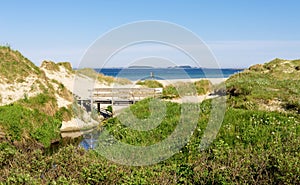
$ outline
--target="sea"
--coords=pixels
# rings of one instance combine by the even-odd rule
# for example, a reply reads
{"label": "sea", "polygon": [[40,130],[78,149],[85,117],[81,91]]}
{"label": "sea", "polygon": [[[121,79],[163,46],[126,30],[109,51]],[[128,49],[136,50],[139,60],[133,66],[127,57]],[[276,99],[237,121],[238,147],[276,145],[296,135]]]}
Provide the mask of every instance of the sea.
{"label": "sea", "polygon": [[163,80],[165,79],[169,80],[174,79],[182,79],[205,78],[227,78],[230,76],[243,70],[244,69],[227,69],[202,68],[104,68],[100,69],[94,69],[99,73],[101,73],[105,75],[120,78],[126,78],[132,81],[142,80],[149,79]]}

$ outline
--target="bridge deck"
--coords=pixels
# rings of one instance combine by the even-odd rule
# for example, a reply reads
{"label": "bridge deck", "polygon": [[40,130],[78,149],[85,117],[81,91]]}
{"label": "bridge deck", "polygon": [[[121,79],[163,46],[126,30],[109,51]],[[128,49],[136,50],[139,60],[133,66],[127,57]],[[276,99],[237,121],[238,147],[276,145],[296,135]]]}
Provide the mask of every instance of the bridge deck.
{"label": "bridge deck", "polygon": [[149,97],[155,97],[160,94],[162,93],[162,88],[96,88],[92,90],[91,91],[91,97],[88,99],[82,99],[78,96],[78,101],[81,105],[84,104],[88,103],[91,107],[90,109],[92,109],[94,103],[98,104],[97,105],[98,112],[100,112],[100,104],[120,105],[124,105],[133,104],[138,101],[144,98]]}

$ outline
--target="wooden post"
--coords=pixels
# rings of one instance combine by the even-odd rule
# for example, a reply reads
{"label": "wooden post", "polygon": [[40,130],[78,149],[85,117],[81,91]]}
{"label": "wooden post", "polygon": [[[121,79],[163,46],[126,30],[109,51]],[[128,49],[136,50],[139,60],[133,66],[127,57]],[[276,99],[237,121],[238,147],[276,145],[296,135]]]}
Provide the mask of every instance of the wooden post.
{"label": "wooden post", "polygon": [[97,110],[99,114],[100,112],[100,104],[101,103],[97,102]]}
{"label": "wooden post", "polygon": [[152,72],[150,72],[150,75],[151,79],[154,79],[154,73]]}
{"label": "wooden post", "polygon": [[93,110],[93,98],[91,96],[91,106],[90,104],[91,108],[91,113]]}
{"label": "wooden post", "polygon": [[92,113],[93,109],[93,89],[89,89],[88,91],[90,92],[90,100],[91,106],[90,104],[91,111]]}

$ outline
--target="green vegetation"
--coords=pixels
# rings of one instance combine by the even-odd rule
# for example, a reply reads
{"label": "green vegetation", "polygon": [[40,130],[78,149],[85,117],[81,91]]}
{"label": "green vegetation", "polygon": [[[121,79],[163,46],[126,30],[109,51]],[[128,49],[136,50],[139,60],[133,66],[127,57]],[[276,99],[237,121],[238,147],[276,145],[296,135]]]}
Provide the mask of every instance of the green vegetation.
{"label": "green vegetation", "polygon": [[30,75],[36,75],[42,78],[44,78],[44,73],[41,72],[38,67],[36,67],[33,63],[23,56],[20,52],[12,50],[10,47],[2,46],[0,46],[0,67],[1,65],[0,72],[0,77],[2,81],[9,83],[17,82],[21,82],[25,79],[24,78]]}
{"label": "green vegetation", "polygon": [[290,111],[299,112],[300,110],[299,104],[300,100],[300,71],[296,69],[300,64],[300,60],[289,61],[277,59],[263,65],[256,65],[251,67],[247,70],[241,73],[234,75],[226,81],[227,91],[230,97],[228,103],[232,106],[236,108],[244,108],[252,110],[258,109],[261,110],[265,110]]}
{"label": "green vegetation", "polygon": [[[105,184],[226,184],[242,184],[246,183],[253,184],[298,184],[300,180],[299,154],[300,134],[299,116],[294,114],[285,114],[274,112],[228,108],[220,131],[214,143],[202,152],[199,148],[201,137],[206,126],[206,121],[209,117],[210,101],[205,101],[200,105],[201,111],[198,125],[189,143],[170,159],[151,166],[136,167],[119,165],[106,160],[95,151],[85,151],[72,146],[64,147],[52,155],[44,155],[38,150],[26,152],[21,152],[5,142],[0,145],[3,149],[0,153],[0,158],[3,165],[1,172],[0,180],[12,183],[34,183],[38,184],[48,182],[81,184],[85,183],[92,184],[100,183]],[[147,145],[161,140],[170,134],[176,125],[176,121],[180,115],[180,105],[173,103],[167,103],[167,121],[150,133],[133,131],[119,124],[117,117],[107,121],[106,128],[110,130],[113,135],[122,141],[138,145]],[[150,117],[146,107],[150,100],[145,100],[134,105],[131,110],[144,110],[135,113],[137,117],[142,118]]]}
{"label": "green vegetation", "polygon": [[41,112],[37,109],[31,110],[22,106],[18,104],[13,104],[9,105],[0,107],[0,123],[6,135],[7,140],[13,142],[25,142],[29,142],[30,140],[34,140],[41,143],[46,147],[50,146],[51,142],[60,138],[60,133],[59,129],[61,125],[61,121],[59,117],[51,116],[45,114]]}
{"label": "green vegetation", "polygon": [[174,84],[168,85],[163,89],[163,94],[164,98],[179,98],[177,97],[188,95],[186,96],[195,95],[203,95],[209,93],[211,90],[212,92],[212,85],[210,81],[208,80],[200,80],[193,83],[191,82],[178,82]]}
{"label": "green vegetation", "polygon": [[48,70],[58,72],[60,70],[58,65],[55,64],[57,63],[50,61],[43,61],[41,67],[42,68],[44,68]]}
{"label": "green vegetation", "polygon": [[212,89],[212,85],[210,81],[208,80],[201,80],[197,81],[193,83],[197,91],[197,94],[200,95],[204,95],[211,91]]}
{"label": "green vegetation", "polygon": [[60,68],[59,67],[61,66],[65,68],[69,73],[74,73],[74,72],[70,63],[68,62],[60,62],[56,63],[51,61],[43,61],[41,67],[42,68],[44,68],[50,71],[54,71],[56,72],[60,71]]}
{"label": "green vegetation", "polygon": [[[73,114],[71,110],[66,108],[58,108],[57,101],[55,96],[55,92],[68,100],[73,96],[70,93],[61,83],[52,81],[59,88],[55,89],[42,71],[17,51],[12,50],[8,47],[4,47],[0,46],[0,62],[1,68],[0,75],[3,83],[23,82],[29,76],[37,78],[34,83],[32,91],[41,90],[41,93],[29,98],[27,94],[24,94],[24,98],[17,101],[11,104],[0,107],[0,128],[4,135],[3,140],[6,141],[19,148],[25,147],[32,144],[41,147],[49,147],[51,143],[60,139],[60,130],[61,122],[64,121],[70,120]],[[52,62],[47,66],[51,66]]]}
{"label": "green vegetation", "polygon": [[139,81],[135,84],[140,85],[150,88],[163,88],[163,86],[160,82],[153,80],[146,80],[142,81]]}
{"label": "green vegetation", "polygon": [[[134,121],[128,120],[129,116],[128,115],[130,111],[134,113],[136,117],[142,120],[150,117],[150,113],[149,104],[152,99],[147,99],[133,105],[122,114],[127,117],[123,118],[121,123],[118,117],[110,119],[105,123],[105,127],[113,134],[116,139],[128,144],[135,145],[147,146],[158,142],[164,139],[171,134],[174,130],[179,121],[180,117],[180,105],[175,103],[167,102],[166,108],[167,106],[166,114],[160,124],[155,128],[151,130],[147,131],[140,131],[134,130],[124,125],[124,121],[129,122],[127,123],[133,124]],[[158,116],[149,121],[155,121]],[[151,124],[144,121],[143,124]],[[118,116],[121,117],[122,115]]]}
{"label": "green vegetation", "polygon": [[62,66],[69,71],[69,72],[74,73],[73,69],[70,63],[68,62],[58,62],[57,64],[58,66]]}

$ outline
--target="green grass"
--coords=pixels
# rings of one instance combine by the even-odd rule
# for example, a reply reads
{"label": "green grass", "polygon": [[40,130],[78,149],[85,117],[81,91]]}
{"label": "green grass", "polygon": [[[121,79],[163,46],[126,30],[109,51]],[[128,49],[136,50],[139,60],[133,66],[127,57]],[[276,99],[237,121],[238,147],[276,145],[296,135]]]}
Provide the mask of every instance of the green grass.
{"label": "green grass", "polygon": [[69,73],[74,73],[73,69],[70,63],[68,62],[60,62],[56,63],[51,61],[43,61],[41,65],[41,67],[51,71],[57,72],[61,70],[60,69],[59,67],[61,66],[65,68]]}
{"label": "green grass", "polygon": [[166,98],[176,98],[184,96],[189,96],[204,95],[212,91],[212,85],[210,81],[208,80],[200,80],[193,83],[191,82],[178,82],[174,84],[168,85],[163,89],[163,96]]}
{"label": "green grass", "polygon": [[51,116],[45,114],[36,109],[32,110],[29,109],[17,104],[13,104],[9,105],[0,107],[0,124],[3,128],[6,134],[7,139],[11,141],[20,141],[26,138],[30,139],[31,138],[41,143],[46,147],[50,146],[51,140],[55,140],[60,138],[60,133],[59,129],[61,125],[61,120]]}
{"label": "green grass", "polygon": [[43,61],[41,65],[41,67],[54,72],[58,72],[60,70],[58,65],[55,64],[57,63],[50,61]]}
{"label": "green grass", "polygon": [[[134,121],[129,119],[132,117],[128,116],[132,111],[136,117],[141,120],[145,120],[144,123],[142,124],[150,124],[156,121],[161,121],[159,126],[149,131],[140,131],[134,130],[123,125],[118,118],[118,117],[110,119],[106,122],[105,127],[119,140],[123,142],[135,145],[145,146],[153,144],[162,140],[166,138],[169,134],[173,132],[180,119],[180,106],[179,104],[167,102],[166,105],[166,113],[163,120],[159,120],[155,119],[159,116],[155,116],[150,119],[150,115],[149,104],[152,99],[146,99],[132,106],[124,112],[121,116],[123,115],[126,117],[121,120],[123,121],[127,121],[132,124]],[[150,123],[145,122],[149,118]],[[135,124],[141,124],[140,122]]]}
{"label": "green grass", "polygon": [[142,81],[139,81],[135,84],[140,85],[150,88],[163,88],[163,86],[160,82],[153,80],[146,80]]}
{"label": "green grass", "polygon": [[[299,115],[263,111],[228,108],[223,123],[215,141],[206,149],[201,152],[199,145],[210,111],[210,101],[205,101],[200,105],[201,110],[199,122],[191,139],[179,152],[167,160],[154,165],[140,167],[126,166],[116,164],[107,160],[95,151],[86,151],[71,146],[62,148],[52,155],[43,155],[39,150],[21,153],[3,142],[0,146],[5,152],[0,152],[3,167],[0,171],[0,180],[15,183],[23,182],[40,184],[48,182],[81,184],[86,183],[95,184],[99,183],[104,184],[218,184],[275,184],[296,184],[300,182],[299,154],[300,134]],[[147,145],[165,138],[177,124],[171,119],[158,129],[161,133],[157,132],[152,134],[132,132],[120,124],[117,118],[110,119],[105,127],[123,142],[138,145]],[[137,103],[132,109],[138,111],[135,115],[140,118],[150,117],[146,107],[149,100]],[[178,117],[180,113],[180,105],[171,103],[167,105],[174,117]]]}
{"label": "green grass", "polygon": [[73,69],[71,65],[71,63],[67,62],[61,62],[57,63],[58,66],[62,66],[69,71],[69,72],[74,73]]}
{"label": "green grass", "polygon": [[0,46],[0,66],[1,66],[0,70],[0,74],[1,80],[5,80],[4,81],[9,83],[18,82],[22,82],[23,79],[31,74],[36,75],[42,78],[45,75],[40,71],[41,70],[37,67],[30,61],[26,58],[19,52],[11,49],[10,47]]}
{"label": "green grass", "polygon": [[300,101],[300,71],[296,70],[296,66],[300,66],[300,60],[288,61],[276,59],[272,61],[263,65],[258,65],[250,67],[250,69],[238,74],[231,76],[226,82],[226,86],[228,91],[235,89],[234,92],[228,102],[232,106],[238,108],[259,109],[263,109],[263,105],[272,106],[272,101],[280,101],[280,108],[285,109],[288,111],[285,107],[293,107],[294,111],[300,111],[299,103]]}

